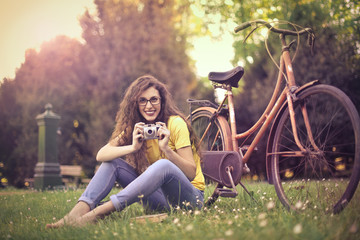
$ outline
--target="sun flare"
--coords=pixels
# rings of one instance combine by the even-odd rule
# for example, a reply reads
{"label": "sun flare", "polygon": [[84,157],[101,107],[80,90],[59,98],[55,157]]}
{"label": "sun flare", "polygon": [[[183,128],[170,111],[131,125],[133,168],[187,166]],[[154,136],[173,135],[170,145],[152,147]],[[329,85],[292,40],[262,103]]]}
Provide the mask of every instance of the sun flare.
{"label": "sun flare", "polygon": [[38,50],[44,41],[48,41],[59,35],[65,35],[74,38],[81,39],[82,30],[79,24],[78,19],[88,8],[90,12],[94,12],[95,6],[92,0],[54,0],[50,1],[46,0],[14,0],[1,2],[0,13],[0,28],[4,33],[0,39],[0,50],[1,54],[0,63],[0,82],[5,77],[15,78],[15,69],[20,66],[24,59],[26,50],[30,48]]}

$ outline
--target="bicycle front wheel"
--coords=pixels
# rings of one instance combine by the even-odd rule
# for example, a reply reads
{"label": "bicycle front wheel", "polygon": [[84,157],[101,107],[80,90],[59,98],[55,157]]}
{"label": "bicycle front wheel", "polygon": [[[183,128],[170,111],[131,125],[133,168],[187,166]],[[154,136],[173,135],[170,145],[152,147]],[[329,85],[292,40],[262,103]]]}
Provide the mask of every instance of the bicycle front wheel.
{"label": "bicycle front wheel", "polygon": [[225,118],[221,116],[213,117],[213,112],[205,109],[204,110],[200,110],[193,113],[192,118],[192,126],[195,132],[201,141],[200,146],[201,146],[201,150],[206,151],[226,151],[231,150],[231,136],[228,124]]}
{"label": "bicycle front wheel", "polygon": [[[300,150],[295,142],[288,107],[284,111],[280,117],[274,137],[271,160],[272,176],[277,194],[281,202],[289,209],[299,210],[308,208],[337,213],[341,211],[351,199],[355,192],[360,178],[360,161],[359,157],[360,145],[360,123],[359,116],[355,107],[349,98],[340,90],[334,87],[326,85],[316,85],[301,92],[294,103],[294,107],[296,122],[296,128],[300,142],[304,149]],[[308,122],[311,130],[307,129],[304,118],[308,118]],[[313,141],[308,137],[312,135]]]}

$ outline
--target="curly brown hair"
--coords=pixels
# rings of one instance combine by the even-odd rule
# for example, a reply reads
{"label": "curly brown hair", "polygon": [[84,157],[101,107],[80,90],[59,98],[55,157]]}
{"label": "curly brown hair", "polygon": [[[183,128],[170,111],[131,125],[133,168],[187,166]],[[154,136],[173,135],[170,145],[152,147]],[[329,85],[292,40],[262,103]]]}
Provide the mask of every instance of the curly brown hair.
{"label": "curly brown hair", "polygon": [[[120,104],[116,117],[116,124],[110,140],[112,140],[119,136],[118,145],[128,145],[132,144],[132,135],[135,124],[139,122],[147,122],[140,113],[138,107],[134,107],[134,103],[137,103],[139,96],[145,91],[151,87],[153,87],[159,92],[161,99],[161,110],[155,121],[167,123],[170,117],[170,116],[177,115],[184,119],[190,132],[190,141],[196,147],[198,146],[197,142],[198,142],[197,138],[191,126],[183,115],[173,102],[172,97],[166,86],[154,77],[150,75],[144,75],[135,80],[128,88],[122,101]],[[143,172],[148,166],[148,162],[145,155],[146,148],[146,144],[143,144],[142,148],[135,153],[126,156],[126,161],[136,169],[139,174]]]}

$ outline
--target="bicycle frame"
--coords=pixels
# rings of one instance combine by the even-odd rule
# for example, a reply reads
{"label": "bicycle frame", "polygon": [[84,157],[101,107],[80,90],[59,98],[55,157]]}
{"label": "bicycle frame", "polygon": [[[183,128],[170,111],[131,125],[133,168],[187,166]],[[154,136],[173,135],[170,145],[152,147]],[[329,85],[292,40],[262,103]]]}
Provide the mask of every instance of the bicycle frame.
{"label": "bicycle frame", "polygon": [[[190,105],[190,119],[194,113],[194,128],[201,136],[200,145],[206,149],[202,164],[213,167],[214,177],[210,170],[206,176],[216,180],[217,184],[213,194],[207,204],[213,203],[219,196],[232,197],[237,196],[236,185],[240,184],[248,194],[252,197],[233,170],[249,170],[241,163],[247,163],[270,124],[272,124],[266,149],[266,170],[269,183],[274,184],[276,192],[282,204],[289,210],[296,210],[298,201],[318,205],[319,197],[323,195],[326,197],[322,203],[325,213],[332,207],[335,214],[340,212],[347,204],[355,193],[360,177],[359,151],[360,131],[359,116],[355,107],[347,95],[338,88],[324,84],[317,85],[317,80],[305,84],[301,86],[296,85],[290,54],[290,48],[294,41],[287,45],[285,39],[287,35],[298,36],[307,34],[309,46],[314,47],[315,36],[311,28],[303,28],[299,31],[295,25],[290,23],[296,31],[277,28],[262,20],[257,20],[244,23],[235,28],[237,32],[249,27],[253,28],[249,35],[257,28],[256,23],[267,27],[271,32],[279,33],[282,49],[279,66],[275,63],[279,71],[276,84],[270,100],[262,115],[254,125],[242,133],[237,133],[233,93],[232,88],[237,87],[244,71],[240,66],[226,72],[209,72],[209,79],[215,84],[215,88],[221,88],[226,90],[225,96],[219,106],[195,100],[188,101]],[[222,163],[224,158],[219,159],[216,155],[223,155],[236,152],[240,153],[238,159],[240,166],[234,167],[231,163],[227,163],[221,167],[218,163]],[[215,178],[219,171],[223,171],[228,177],[231,181],[232,190],[222,188],[229,187],[230,183],[225,184],[224,180]],[[317,117],[318,112],[330,108],[334,109],[325,113],[323,117]],[[191,102],[201,105],[196,110],[191,111]],[[322,182],[327,178],[329,182],[326,187]],[[335,191],[328,191],[328,186],[333,187]],[[340,184],[347,187],[338,188]],[[342,169],[338,168],[340,161]],[[349,180],[343,181],[343,176]],[[246,145],[251,140],[250,145]]]}
{"label": "bicycle frame", "polygon": [[[296,155],[301,157],[306,150],[299,141],[296,126],[295,114],[293,107],[293,102],[296,98],[295,92],[296,93],[314,84],[316,81],[306,84],[299,88],[296,84],[295,78],[293,73],[292,62],[290,55],[289,48],[286,43],[284,34],[280,34],[280,38],[283,51],[280,60],[280,66],[276,85],[273,94],[267,107],[257,122],[248,130],[242,133],[237,133],[236,124],[235,113],[232,90],[231,91],[231,86],[226,86],[226,93],[224,99],[217,109],[217,113],[222,108],[226,100],[228,100],[229,112],[229,118],[231,133],[231,141],[232,143],[231,150],[240,152],[238,144],[238,140],[242,139],[246,139],[253,133],[258,130],[259,130],[251,143],[242,159],[245,164],[248,161],[255,148],[264,134],[269,125],[276,116],[283,104],[287,102],[289,109],[292,129],[296,143],[300,150]],[[307,115],[306,106],[302,105],[302,112],[306,126],[309,139],[315,149],[318,149],[314,141]],[[279,95],[281,84],[285,77],[286,83],[285,87]],[[285,68],[286,74],[284,71]]]}

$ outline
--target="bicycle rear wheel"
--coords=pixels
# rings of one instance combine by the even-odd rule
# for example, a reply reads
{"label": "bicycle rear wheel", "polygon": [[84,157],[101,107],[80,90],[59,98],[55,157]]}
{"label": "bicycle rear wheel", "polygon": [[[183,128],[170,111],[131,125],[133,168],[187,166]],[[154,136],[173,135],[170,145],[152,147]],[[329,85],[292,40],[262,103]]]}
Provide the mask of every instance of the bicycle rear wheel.
{"label": "bicycle rear wheel", "polygon": [[[200,146],[202,151],[220,151],[231,150],[231,137],[229,127],[227,122],[225,118],[221,116],[217,116],[216,118],[212,118],[213,114],[211,111],[204,109],[205,110],[200,110],[193,113],[192,118],[192,126],[199,139],[202,139]],[[207,128],[209,128],[207,132],[206,131]]]}
{"label": "bicycle rear wheel", "polygon": [[[300,142],[306,151],[301,151],[295,143],[288,108],[282,111],[274,137],[272,149],[271,165],[273,182],[278,196],[283,205],[289,209],[299,210],[308,208],[337,213],[341,211],[351,199],[357,188],[360,176],[360,123],[359,116],[355,107],[349,98],[340,90],[334,87],[326,85],[316,85],[301,92],[294,104],[294,108],[296,119],[296,127]],[[313,144],[309,139],[305,125],[304,116],[301,111],[302,107],[306,109],[314,140]]]}

